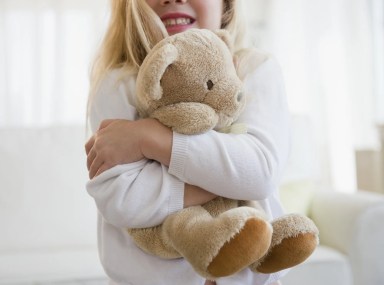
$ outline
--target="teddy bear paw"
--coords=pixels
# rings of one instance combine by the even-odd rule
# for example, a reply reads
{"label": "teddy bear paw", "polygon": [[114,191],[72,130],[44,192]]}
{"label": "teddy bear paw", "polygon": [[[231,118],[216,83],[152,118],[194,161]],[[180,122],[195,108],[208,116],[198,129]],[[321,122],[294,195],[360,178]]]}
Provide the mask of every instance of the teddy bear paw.
{"label": "teddy bear paw", "polygon": [[255,217],[249,217],[239,232],[235,234],[232,238],[223,245],[217,254],[210,263],[207,269],[210,275],[216,278],[228,276],[236,273],[242,270],[266,254],[270,246],[272,235],[272,228],[269,222],[262,218],[254,216]]}
{"label": "teddy bear paw", "polygon": [[318,235],[319,233],[317,228],[312,220],[304,216],[295,214],[291,214],[282,217],[272,222],[273,232],[271,247],[265,257],[250,266],[251,270],[257,272],[266,274],[276,272],[293,267],[305,261],[313,252],[317,246],[319,241]]}

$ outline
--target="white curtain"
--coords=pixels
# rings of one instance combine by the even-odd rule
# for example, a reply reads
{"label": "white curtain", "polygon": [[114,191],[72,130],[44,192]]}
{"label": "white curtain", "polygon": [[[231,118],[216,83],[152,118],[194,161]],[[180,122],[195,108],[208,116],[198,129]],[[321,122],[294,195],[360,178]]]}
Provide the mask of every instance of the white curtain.
{"label": "white curtain", "polygon": [[384,0],[372,0],[372,7],[373,35],[374,57],[374,81],[375,85],[374,90],[376,100],[375,103],[376,106],[375,111],[377,118],[378,123],[382,126],[384,125]]}
{"label": "white curtain", "polygon": [[60,124],[84,124],[85,118],[86,101],[88,90],[88,77],[90,61],[101,34],[107,13],[106,0],[0,0],[0,126],[4,127],[21,126],[40,126]]}
{"label": "white curtain", "polygon": [[[316,155],[319,163],[317,179],[326,185],[342,191],[353,191],[356,187],[355,150],[359,148],[378,148],[378,139],[375,127],[381,115],[377,105],[379,101],[383,102],[382,95],[377,90],[383,80],[377,72],[384,67],[384,62],[376,59],[383,50],[377,49],[378,43],[382,43],[384,34],[374,33],[375,29],[382,29],[383,23],[373,21],[373,12],[379,18],[383,11],[378,10],[378,4],[382,7],[383,0],[257,0],[247,0],[263,10],[257,21],[253,20],[253,37],[257,45],[271,52],[278,58],[284,73],[291,112],[306,115],[312,123],[316,146]],[[303,141],[303,147],[309,142]],[[249,16],[254,17],[251,11]],[[375,46],[377,51],[375,56]]]}

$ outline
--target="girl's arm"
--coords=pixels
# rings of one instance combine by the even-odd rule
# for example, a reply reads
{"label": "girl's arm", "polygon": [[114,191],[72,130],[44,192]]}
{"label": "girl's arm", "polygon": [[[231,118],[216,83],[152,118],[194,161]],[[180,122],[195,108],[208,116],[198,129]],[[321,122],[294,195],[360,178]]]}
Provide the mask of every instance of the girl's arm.
{"label": "girl's arm", "polygon": [[[168,168],[156,161],[140,159],[140,155],[128,164],[121,164],[106,171],[102,172],[87,183],[87,189],[90,195],[94,198],[100,213],[108,222],[120,227],[147,227],[160,224],[166,216],[186,206],[200,204],[213,199],[213,195],[197,187],[185,184],[174,176],[168,173]],[[124,128],[120,124],[113,125],[112,122],[130,123],[134,127],[141,126],[135,130],[139,132],[144,130],[149,134],[150,123],[157,123],[152,119],[147,122],[131,121],[137,119],[136,111],[126,94],[130,89],[131,81],[115,85],[117,75],[112,74],[103,81],[94,99],[89,113],[90,121],[90,126],[94,134],[86,147],[89,155],[93,146],[98,142],[103,146],[103,141],[108,145],[109,139],[123,139],[124,137],[121,132]],[[98,128],[102,121],[110,118],[121,118],[124,120],[109,121],[99,132]],[[135,145],[136,136],[132,133],[127,135],[128,139],[127,145]],[[172,132],[163,129],[164,133],[171,136],[168,141],[172,141]],[[138,153],[132,147],[131,152]],[[92,166],[92,162],[88,161],[88,166]]]}
{"label": "girl's arm", "polygon": [[[172,145],[172,133],[170,129],[161,124],[157,120],[151,119],[145,119],[137,121],[133,121],[116,119],[103,121],[97,135],[92,136],[86,145],[86,151],[88,156],[87,165],[91,179],[116,165],[124,164],[138,161],[145,158],[153,159],[168,167],[170,160]],[[196,186],[184,184],[184,207],[199,205],[208,202],[217,196],[204,190]],[[125,159],[121,156],[117,155],[119,153],[125,153]],[[107,154],[104,161],[103,155],[97,155],[97,153]],[[156,149],[156,156],[150,152]],[[151,134],[147,139],[143,139],[148,136],[143,134]],[[117,143],[114,139],[118,139]]]}
{"label": "girl's arm", "polygon": [[168,167],[170,159],[172,146],[172,131],[168,128],[161,124],[156,120],[148,118],[134,121],[119,119],[103,120],[98,130],[89,140],[85,146],[87,157],[87,164],[90,179],[117,165],[135,162],[145,158],[152,159],[149,149],[156,149],[157,155],[157,161]]}
{"label": "girl's arm", "polygon": [[175,133],[173,137],[173,146],[169,172],[187,183],[195,185],[221,196],[237,199],[252,200],[264,200],[275,191],[287,161],[290,145],[290,119],[286,99],[283,80],[279,66],[274,59],[268,58],[245,78],[245,93],[247,97],[246,108],[236,123],[246,124],[248,128],[247,134],[227,134],[211,131],[202,135],[190,136],[181,135]]}

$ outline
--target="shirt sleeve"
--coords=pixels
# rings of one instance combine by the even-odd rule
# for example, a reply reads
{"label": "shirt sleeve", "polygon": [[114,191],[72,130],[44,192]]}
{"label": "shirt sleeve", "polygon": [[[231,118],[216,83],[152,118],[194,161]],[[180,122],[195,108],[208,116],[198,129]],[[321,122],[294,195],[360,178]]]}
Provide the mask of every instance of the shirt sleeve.
{"label": "shirt sleeve", "polygon": [[241,116],[236,123],[246,124],[248,131],[244,134],[228,134],[211,131],[200,135],[188,136],[174,133],[172,153],[169,172],[187,183],[198,186],[218,195],[234,199],[249,200],[263,200],[269,197],[276,189],[287,160],[290,146],[290,122],[283,80],[280,68],[274,58],[268,57],[255,69],[244,78],[244,90],[247,100],[246,107]]}
{"label": "shirt sleeve", "polygon": [[[87,191],[95,200],[98,210],[105,221],[118,227],[135,228],[151,227],[160,224],[170,214],[183,208],[184,183],[168,172],[168,168],[155,161],[144,159],[138,162],[115,166],[89,181],[86,185]],[[117,71],[112,71],[101,83],[96,93],[92,99],[89,111],[89,121],[92,132],[96,132],[102,120],[109,119],[123,119],[134,120],[138,118],[135,107],[133,90],[135,82],[133,77],[123,80],[116,80],[120,77]]]}

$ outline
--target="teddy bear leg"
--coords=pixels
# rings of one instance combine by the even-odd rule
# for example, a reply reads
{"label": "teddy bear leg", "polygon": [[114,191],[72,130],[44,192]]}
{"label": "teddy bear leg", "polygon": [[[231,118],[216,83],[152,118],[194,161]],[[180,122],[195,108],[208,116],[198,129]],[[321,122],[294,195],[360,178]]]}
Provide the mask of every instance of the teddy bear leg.
{"label": "teddy bear leg", "polygon": [[230,240],[225,243],[208,267],[208,272],[216,277],[225,277],[236,273],[245,268],[256,260],[265,255],[270,245],[272,233],[270,229],[270,225],[264,220],[259,218],[254,217],[247,220],[241,230],[233,236]]}
{"label": "teddy bear leg", "polygon": [[318,244],[318,230],[312,220],[304,216],[295,214],[290,214],[277,219],[272,222],[273,229],[273,233],[271,246],[267,254],[260,260],[250,266],[251,270],[260,273],[272,273],[296,266],[306,260],[313,252]]}
{"label": "teddy bear leg", "polygon": [[233,274],[247,267],[255,260],[260,258],[265,255],[270,245],[272,234],[272,227],[265,219],[262,213],[255,209],[247,207],[234,208],[223,213],[216,217],[212,217],[203,207],[190,207],[168,217],[163,225],[166,235],[165,239],[187,260],[200,275],[208,279],[212,280]]}
{"label": "teddy bear leg", "polygon": [[148,253],[165,259],[173,259],[182,257],[174,248],[164,241],[162,233],[163,231],[163,224],[155,227],[145,228],[132,229],[128,229],[128,233],[129,233],[131,237],[139,248]]}

